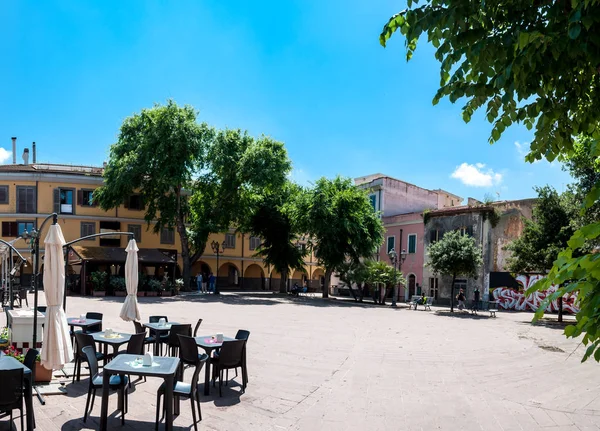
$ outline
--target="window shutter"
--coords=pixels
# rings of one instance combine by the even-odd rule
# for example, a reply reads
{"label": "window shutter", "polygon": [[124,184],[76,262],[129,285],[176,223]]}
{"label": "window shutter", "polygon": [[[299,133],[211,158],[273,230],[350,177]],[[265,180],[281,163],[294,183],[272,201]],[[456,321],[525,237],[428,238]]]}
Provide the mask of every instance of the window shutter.
{"label": "window shutter", "polygon": [[29,213],[37,213],[36,196],[37,189],[34,187],[30,187],[28,188],[27,189],[27,195],[28,209]]}
{"label": "window shutter", "polygon": [[53,212],[58,214],[60,211],[60,190],[57,188],[56,187],[53,191]]}
{"label": "window shutter", "polygon": [[77,205],[82,206],[83,204],[83,190],[77,190]]}
{"label": "window shutter", "polygon": [[91,192],[92,198],[91,196],[91,201],[90,205],[93,207],[97,206],[96,201],[94,197],[94,191]]}
{"label": "window shutter", "polygon": [[26,195],[25,188],[21,187],[17,187],[17,212],[20,213],[25,213],[26,209]]}
{"label": "window shutter", "polygon": [[124,199],[124,200],[123,204],[124,208],[129,208],[129,196],[126,196]]}
{"label": "window shutter", "polygon": [[17,222],[2,222],[2,236],[5,237],[16,237],[17,235]]}

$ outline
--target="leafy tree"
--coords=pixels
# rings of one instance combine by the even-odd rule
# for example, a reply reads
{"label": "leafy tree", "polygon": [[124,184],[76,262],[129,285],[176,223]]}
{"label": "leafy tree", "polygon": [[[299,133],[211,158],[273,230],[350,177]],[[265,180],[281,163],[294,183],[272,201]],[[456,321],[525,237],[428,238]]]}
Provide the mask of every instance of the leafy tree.
{"label": "leafy tree", "polygon": [[430,245],[428,249],[428,264],[435,274],[449,275],[452,276],[451,292],[451,310],[453,313],[454,303],[454,284],[457,276],[462,275],[468,277],[476,277],[478,270],[483,263],[482,252],[481,248],[476,245],[474,238],[467,235],[463,235],[458,231],[452,231],[445,234],[442,239]]}
{"label": "leafy tree", "polygon": [[[413,0],[408,0],[408,9],[393,16],[384,27],[379,39],[384,47],[397,29],[406,37],[407,59],[411,58],[421,35],[425,34],[436,49],[435,57],[441,64],[441,82],[433,103],[447,96],[452,103],[464,97],[463,119],[468,122],[476,110],[485,107],[488,122],[493,123],[490,142],[498,141],[505,129],[515,123],[521,123],[530,129],[535,127],[535,134],[526,159],[531,162],[545,157],[550,162],[558,156],[569,158],[575,153],[575,136],[581,135],[600,140],[600,107],[598,72],[600,68],[600,41],[596,30],[600,8],[599,0],[546,1],[504,0],[477,3],[466,0],[430,0],[417,7]],[[547,278],[541,283],[536,283],[535,289],[546,289],[551,283],[561,286],[556,293],[545,298],[549,302],[575,290],[579,292],[578,324],[565,331],[568,336],[578,336],[584,333],[583,341],[588,347],[584,360],[593,354],[596,360],[600,360],[600,316],[595,311],[600,300],[600,254],[586,251],[586,246],[600,237],[600,222],[593,218],[574,233],[565,251],[561,252]],[[582,211],[584,215],[600,199],[600,184],[596,183],[583,200]],[[590,163],[600,157],[600,145],[593,144],[581,150]],[[541,306],[538,310],[540,316],[545,308]]]}
{"label": "leafy tree", "polygon": [[339,177],[332,180],[322,178],[317,181],[314,187],[310,190],[300,199],[295,209],[300,230],[307,233],[315,247],[315,255],[320,265],[325,267],[325,283],[323,296],[328,297],[331,274],[347,261],[359,262],[361,258],[372,257],[382,243],[384,230],[380,218],[373,210],[365,191],[354,186],[350,180]]}
{"label": "leafy tree", "polygon": [[247,222],[250,211],[260,203],[264,196],[282,188],[291,169],[291,163],[283,144],[265,136],[255,139],[240,130],[223,130],[218,132],[209,146],[206,154],[205,169],[199,173],[192,186],[191,209],[189,221],[195,250],[193,261],[197,260],[202,254],[211,233],[228,231],[230,227],[243,228]]}
{"label": "leafy tree", "polygon": [[296,246],[296,242],[302,234],[293,216],[291,208],[297,198],[304,191],[298,186],[288,181],[278,190],[263,194],[255,204],[253,211],[248,216],[244,230],[261,238],[261,244],[257,251],[256,255],[262,257],[265,264],[272,266],[281,274],[280,285],[280,292],[285,293],[290,270],[302,270],[304,266],[304,258],[307,254],[306,249],[301,249]]}
{"label": "leafy tree", "polygon": [[[337,267],[337,275],[342,282],[349,286],[351,293],[356,301],[362,302],[364,295],[364,291],[365,283],[367,283],[369,278],[369,271],[366,263],[362,261],[347,261]],[[357,297],[351,285],[356,284],[359,293],[359,297]]]}
{"label": "leafy tree", "polygon": [[[371,260],[366,262],[367,272],[367,282],[373,286],[383,287],[385,295],[390,288],[391,289],[399,284],[405,284],[405,280],[402,273],[394,268],[394,267],[382,261],[377,261]],[[385,304],[385,296],[382,299],[380,294],[379,298],[382,304]]]}
{"label": "leafy tree", "polygon": [[145,219],[148,224],[155,220],[153,229],[156,234],[163,228],[176,228],[181,241],[184,279],[189,285],[190,269],[190,241],[186,227],[186,220],[190,214],[186,190],[191,187],[194,175],[205,168],[204,158],[209,144],[215,133],[206,123],[197,123],[197,112],[190,106],[179,107],[174,101],[168,101],[166,105],[156,105],[124,120],[116,143],[111,146],[109,161],[104,172],[104,185],[94,192],[94,200],[105,210],[120,206],[131,194],[139,193],[145,206]]}
{"label": "leafy tree", "polygon": [[570,193],[559,195],[556,190],[549,186],[537,188],[538,197],[533,212],[533,219],[524,218],[524,229],[522,235],[505,248],[512,253],[508,261],[508,269],[514,273],[527,272],[546,273],[552,266],[559,253],[567,247],[567,242],[574,231],[571,222],[572,218],[578,211],[571,205],[569,199]]}

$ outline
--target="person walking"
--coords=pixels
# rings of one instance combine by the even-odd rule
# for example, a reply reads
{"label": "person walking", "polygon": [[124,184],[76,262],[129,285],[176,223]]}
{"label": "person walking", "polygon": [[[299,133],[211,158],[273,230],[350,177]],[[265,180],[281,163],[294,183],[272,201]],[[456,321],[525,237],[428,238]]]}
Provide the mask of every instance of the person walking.
{"label": "person walking", "polygon": [[196,287],[198,287],[198,292],[199,294],[202,290],[202,272],[198,271],[198,274],[196,274]]}
{"label": "person walking", "polygon": [[202,280],[202,290],[204,293],[208,293],[208,276],[204,276]]}
{"label": "person walking", "polygon": [[456,298],[458,301],[458,308],[459,310],[463,310],[465,308],[465,304],[466,298],[463,289],[460,289],[459,293]]}

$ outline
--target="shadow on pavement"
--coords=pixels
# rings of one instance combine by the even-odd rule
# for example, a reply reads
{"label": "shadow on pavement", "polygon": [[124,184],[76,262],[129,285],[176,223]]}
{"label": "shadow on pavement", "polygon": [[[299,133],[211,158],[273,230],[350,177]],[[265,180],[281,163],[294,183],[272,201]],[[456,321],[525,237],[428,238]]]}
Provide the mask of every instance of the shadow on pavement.
{"label": "shadow on pavement", "polygon": [[490,316],[483,315],[479,314],[473,314],[469,311],[457,311],[453,312],[449,311],[435,311],[435,315],[445,317],[449,317],[467,319],[477,320],[486,319],[490,319]]}

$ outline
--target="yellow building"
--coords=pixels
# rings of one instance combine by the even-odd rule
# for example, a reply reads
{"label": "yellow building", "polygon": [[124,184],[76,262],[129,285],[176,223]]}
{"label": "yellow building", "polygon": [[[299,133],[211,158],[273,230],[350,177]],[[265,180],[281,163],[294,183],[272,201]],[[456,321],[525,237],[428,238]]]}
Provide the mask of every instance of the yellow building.
{"label": "yellow building", "polygon": [[[147,224],[144,219],[144,212],[139,195],[133,195],[124,200],[124,204],[107,212],[94,205],[92,191],[103,184],[103,168],[32,163],[22,164],[0,165],[0,208],[1,238],[6,241],[14,240],[24,232],[39,227],[47,215],[55,212],[59,215],[58,220],[67,242],[92,234],[116,231],[133,233],[140,249],[139,258],[141,271],[152,277],[162,278],[164,274],[179,277],[181,272],[180,243],[177,232],[165,228],[158,234],[153,232],[153,223]],[[208,242],[204,255],[191,267],[194,276],[201,272],[206,276],[213,272],[217,275],[220,289],[279,290],[279,274],[264,265],[261,259],[254,256],[261,241],[244,233],[232,232],[212,235]],[[75,292],[87,294],[91,291],[89,273],[98,270],[122,275],[127,237],[116,235],[78,242],[69,253],[69,276]],[[315,264],[313,255],[307,258],[305,270],[293,273],[291,283],[302,284],[303,280],[308,280],[312,289],[318,289],[323,281],[324,271]],[[219,267],[217,271],[217,258],[210,245],[213,240],[226,245],[225,251],[219,256]],[[22,285],[28,285],[32,269],[30,265],[23,269],[20,279]],[[19,239],[14,244],[27,257],[29,250],[24,240]],[[43,239],[46,232],[42,232],[40,247],[43,251]]]}

